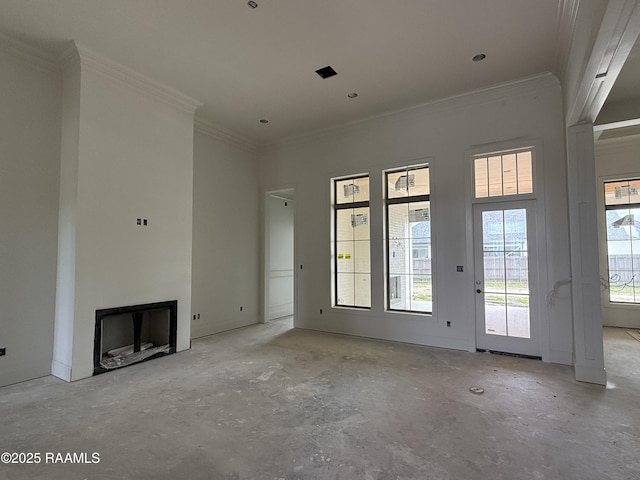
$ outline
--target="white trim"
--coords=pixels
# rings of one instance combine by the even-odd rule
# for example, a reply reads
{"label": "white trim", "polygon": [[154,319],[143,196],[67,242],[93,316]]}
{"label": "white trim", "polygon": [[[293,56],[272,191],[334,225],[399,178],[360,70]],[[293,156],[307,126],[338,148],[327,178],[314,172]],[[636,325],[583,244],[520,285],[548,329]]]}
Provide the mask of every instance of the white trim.
{"label": "white trim", "polygon": [[176,90],[139,73],[85,47],[74,42],[72,46],[61,55],[60,59],[64,64],[74,57],[74,47],[80,59],[81,68],[126,86],[138,93],[162,102],[168,105],[190,114],[204,104]]}
{"label": "white trim", "polygon": [[[542,172],[542,161],[539,159],[542,153],[542,141],[528,138],[518,138],[499,142],[493,142],[485,144],[472,146],[467,152],[467,160],[469,171],[470,189],[469,193],[472,204],[479,204],[535,199],[543,197],[543,193],[544,184]],[[518,153],[524,151],[531,151],[532,163],[532,185],[533,189],[532,193],[509,195],[482,197],[475,197],[475,176],[473,159],[494,155],[503,155],[513,153]]]}
{"label": "white trim", "polygon": [[602,326],[602,310],[599,271],[599,256],[597,210],[594,145],[592,124],[570,126],[567,130],[567,160],[569,215],[572,313],[574,342],[574,360],[576,379],[580,381],[605,384],[604,360]]}
{"label": "white trim", "polygon": [[[294,323],[297,317],[298,303],[298,276],[297,241],[298,236],[297,229],[297,218],[298,214],[297,209],[297,203],[295,200],[295,193],[296,189],[295,185],[287,185],[279,188],[268,189],[263,192],[262,201],[262,213],[261,217],[262,227],[262,239],[261,246],[262,260],[261,265],[262,269],[263,287],[260,292],[261,296],[261,317],[258,323],[265,323],[276,317],[271,317],[272,307],[270,304],[270,282],[272,278],[283,278],[289,276],[293,277],[293,301],[292,310],[294,318]],[[277,198],[277,194],[284,191],[293,192],[293,198],[280,199],[293,204],[293,222],[294,226],[293,231],[294,238],[293,245],[293,270],[278,270],[278,275],[271,275],[270,262],[270,219],[269,198],[273,196]],[[288,272],[288,275],[281,273]]]}
{"label": "white trim", "polygon": [[51,374],[65,381],[70,382],[71,380],[71,366],[57,361],[53,359],[51,367]]}
{"label": "white trim", "polygon": [[[291,269],[277,270],[271,270],[270,273],[270,278],[282,278],[293,277],[294,268]],[[280,198],[273,195],[274,199],[275,198],[281,199]],[[287,200],[287,201],[292,202],[291,200]]]}
{"label": "white trim", "polygon": [[521,209],[526,211],[527,240],[528,244],[528,275],[530,283],[528,295],[531,301],[529,307],[529,316],[530,334],[528,338],[487,334],[485,330],[486,323],[484,298],[474,293],[475,304],[476,342],[479,348],[489,350],[496,350],[528,355],[538,356],[548,361],[543,354],[549,348],[543,349],[543,339],[547,340],[548,335],[543,337],[546,330],[542,324],[549,325],[546,321],[544,296],[545,290],[541,290],[541,279],[546,277],[545,273],[546,263],[542,263],[539,252],[545,250],[543,233],[539,228],[541,215],[538,211],[539,207],[535,199],[500,201],[473,205],[474,227],[473,231],[474,241],[474,272],[476,279],[482,282],[480,286],[476,284],[475,288],[485,289],[485,283],[483,271],[482,243],[482,212],[498,210]]}
{"label": "white trim", "polygon": [[556,43],[555,60],[556,70],[559,74],[560,78],[564,78],[565,73],[573,39],[577,17],[579,4],[579,0],[559,0],[556,32]]}
{"label": "white trim", "polygon": [[623,128],[640,125],[640,118],[635,118],[637,119],[632,119],[603,124],[593,126],[594,132],[600,132],[613,129]]}
{"label": "white trim", "polygon": [[293,312],[294,302],[290,302],[284,304],[274,305],[270,305],[268,319],[270,321],[279,318],[292,316]]}
{"label": "white trim", "polygon": [[[436,170],[434,156],[422,156],[408,160],[390,163],[379,171],[380,175],[379,179],[382,186],[380,209],[380,214],[376,217],[382,220],[382,233],[381,237],[382,243],[383,274],[381,279],[384,285],[383,306],[383,313],[391,315],[409,315],[423,318],[427,317],[433,319],[438,323],[437,309],[438,302],[437,298],[438,288],[436,280],[437,276],[437,269],[438,255],[434,254],[438,248],[437,232],[445,229],[437,229],[436,223],[438,206],[437,195],[435,191],[437,183],[434,174]],[[386,184],[386,174],[396,172],[402,169],[422,168],[427,167],[429,174],[429,194],[431,233],[431,250],[432,254],[430,258],[431,268],[432,294],[431,311],[425,312],[414,310],[403,310],[391,309],[389,303],[389,249],[387,207]],[[403,197],[403,203],[412,203],[412,197]]]}
{"label": "white trim", "polygon": [[17,60],[25,63],[45,73],[59,73],[61,69],[54,56],[42,50],[29,45],[21,41],[0,32],[0,52],[8,55]]}
{"label": "white trim", "polygon": [[[343,335],[349,337],[354,337],[378,340],[388,342],[403,343],[409,345],[415,345],[464,351],[476,353],[472,342],[455,338],[440,336],[429,336],[428,341],[422,342],[416,341],[416,338],[408,338],[404,335],[400,336],[390,335],[386,332],[383,333],[378,330],[373,334],[360,334],[356,333],[349,327],[349,323],[345,322],[342,326],[332,329],[328,329],[312,328],[308,326],[296,326],[296,328],[333,335]],[[367,315],[367,319],[372,318]],[[363,311],[368,312],[368,310]]]}
{"label": "white trim", "polygon": [[[220,333],[226,332],[234,330],[257,324],[252,320],[248,320],[245,322],[237,323],[234,321],[229,321],[215,326],[214,331],[208,331],[205,333],[203,333],[196,331],[195,336],[190,337],[192,342],[199,339]],[[185,351],[190,349],[192,347],[188,347],[183,350],[179,351]]]}
{"label": "white trim", "polygon": [[[625,174],[612,174],[602,175],[597,178],[597,199],[596,203],[598,211],[596,216],[597,220],[599,261],[601,281],[606,281],[609,277],[608,246],[606,220],[606,206],[604,200],[604,184],[613,181],[621,181],[640,178],[640,171],[636,171],[638,172]],[[610,326],[632,328],[638,328],[630,323],[626,323],[617,319],[609,320],[605,314],[607,309],[631,311],[636,314],[640,313],[640,303],[633,303],[611,302],[610,297],[610,288],[603,288],[601,292],[601,300],[603,311],[603,326]],[[623,208],[626,205],[618,205]]]}
{"label": "white trim", "polygon": [[[472,146],[465,151],[465,190],[467,233],[466,263],[468,267],[465,282],[470,292],[475,291],[475,257],[473,229],[474,219],[474,206],[496,203],[528,201],[533,201],[536,227],[537,263],[536,262],[537,278],[536,286],[539,291],[537,301],[537,308],[539,320],[539,330],[540,352],[543,362],[550,362],[572,364],[571,360],[564,362],[566,358],[553,354],[551,350],[551,334],[550,313],[544,300],[550,286],[547,244],[547,232],[546,227],[547,209],[545,199],[544,160],[544,148],[543,141],[538,138],[521,137],[511,139]],[[526,194],[475,199],[474,178],[473,159],[480,156],[524,150],[531,150],[532,156],[533,194]],[[475,293],[467,303],[471,318],[475,318]],[[476,343],[475,321],[473,325],[474,330],[473,337]]]}
{"label": "white trim", "polygon": [[575,373],[575,377],[577,381],[585,382],[600,385],[606,385],[607,381],[606,372],[605,368],[594,367],[583,365],[576,364],[574,368]]}
{"label": "white trim", "polygon": [[576,96],[572,104],[567,106],[566,124],[569,125],[594,122],[613,86],[627,58],[640,33],[640,7],[637,0],[609,0],[597,37],[581,74]]}
{"label": "white trim", "polygon": [[62,70],[65,70],[69,64],[73,63],[79,63],[80,57],[78,51],[74,42],[69,42],[69,45],[58,55],[57,59],[60,66]]}
{"label": "white trim", "polygon": [[236,147],[253,154],[257,154],[259,152],[258,147],[253,141],[243,136],[229,130],[206,119],[201,117],[200,115],[196,115],[194,121],[194,128],[196,132],[203,134],[227,144]]}

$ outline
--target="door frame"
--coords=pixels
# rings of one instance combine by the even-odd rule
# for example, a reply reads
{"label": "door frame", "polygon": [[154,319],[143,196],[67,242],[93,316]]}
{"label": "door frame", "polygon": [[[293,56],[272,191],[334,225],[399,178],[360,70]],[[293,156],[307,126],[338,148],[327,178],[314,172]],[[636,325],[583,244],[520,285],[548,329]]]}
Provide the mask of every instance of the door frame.
{"label": "door frame", "polygon": [[[537,300],[540,322],[540,350],[543,363],[551,361],[566,364],[572,363],[563,356],[558,356],[557,352],[552,352],[549,320],[550,312],[545,299],[550,293],[550,286],[553,282],[548,280],[549,270],[546,240],[547,236],[547,212],[545,199],[544,164],[543,158],[544,150],[542,140],[537,138],[517,138],[509,140],[488,143],[472,147],[465,151],[466,165],[465,180],[465,198],[466,202],[465,217],[467,227],[466,244],[466,261],[467,265],[464,283],[466,287],[465,301],[470,320],[465,330],[471,343],[470,351],[477,351],[475,312],[476,297],[475,288],[475,263],[473,222],[474,224],[473,207],[478,204],[498,203],[510,201],[535,200],[535,231],[537,248],[538,290],[540,294]],[[532,149],[534,188],[533,194],[484,198],[476,199],[474,193],[474,158],[494,154],[503,154],[510,151],[526,149]]]}
{"label": "door frame", "polygon": [[269,204],[269,197],[275,197],[292,203],[293,207],[293,250],[292,254],[293,260],[293,312],[294,322],[297,315],[298,302],[297,299],[297,277],[298,273],[295,267],[296,263],[297,223],[297,206],[295,188],[294,186],[287,186],[270,190],[264,192],[263,201],[263,234],[262,250],[263,260],[262,265],[263,269],[262,308],[262,314],[260,319],[260,323],[266,323],[270,321],[270,298],[271,284],[270,271],[271,267],[270,248],[270,232],[271,222]]}

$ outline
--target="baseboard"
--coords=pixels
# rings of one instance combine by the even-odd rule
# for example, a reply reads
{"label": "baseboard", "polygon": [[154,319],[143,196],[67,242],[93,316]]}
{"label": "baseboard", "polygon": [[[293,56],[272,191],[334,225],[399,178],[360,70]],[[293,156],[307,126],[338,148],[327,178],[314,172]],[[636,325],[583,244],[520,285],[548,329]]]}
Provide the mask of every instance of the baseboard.
{"label": "baseboard", "polygon": [[251,319],[241,322],[230,322],[222,324],[218,324],[210,325],[205,329],[199,330],[192,330],[192,336],[191,340],[194,340],[216,334],[252,325],[258,324],[258,321],[255,319]]}
{"label": "baseboard", "polygon": [[603,368],[579,365],[574,365],[575,376],[576,380],[583,382],[596,384],[605,386],[607,382],[606,375],[606,370]]}
{"label": "baseboard", "polygon": [[569,365],[569,366],[573,364],[573,352],[569,351],[550,350],[548,359],[543,357],[543,361],[550,363],[564,365]]}
{"label": "baseboard", "polygon": [[289,316],[293,315],[293,308],[294,306],[292,302],[279,305],[271,306],[269,310],[269,315],[268,319],[271,320],[278,318]]}
{"label": "baseboard", "polygon": [[53,359],[51,367],[51,374],[65,381],[70,382],[71,380],[71,366],[62,363],[54,360]]}

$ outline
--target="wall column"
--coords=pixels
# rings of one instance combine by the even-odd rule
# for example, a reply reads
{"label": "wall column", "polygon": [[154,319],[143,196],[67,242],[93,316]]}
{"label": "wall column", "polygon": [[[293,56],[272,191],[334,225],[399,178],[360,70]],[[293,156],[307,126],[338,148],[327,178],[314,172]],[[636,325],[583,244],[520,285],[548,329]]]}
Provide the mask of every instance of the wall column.
{"label": "wall column", "polygon": [[593,124],[571,125],[567,130],[567,158],[571,257],[574,346],[574,364],[576,380],[604,385],[606,384],[606,374],[604,366],[601,301],[600,296],[600,277],[598,260],[597,211],[595,191],[595,162],[593,132]]}

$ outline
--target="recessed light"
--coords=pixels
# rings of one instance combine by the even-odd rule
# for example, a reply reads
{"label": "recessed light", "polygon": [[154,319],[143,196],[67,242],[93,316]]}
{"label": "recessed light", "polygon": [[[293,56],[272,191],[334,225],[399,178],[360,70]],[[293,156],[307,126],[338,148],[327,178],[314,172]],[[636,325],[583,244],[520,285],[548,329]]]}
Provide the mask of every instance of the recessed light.
{"label": "recessed light", "polygon": [[251,0],[249,0],[247,4],[250,8],[254,9],[258,7],[258,5],[255,1]]}
{"label": "recessed light", "polygon": [[347,94],[347,97],[350,98],[354,98],[358,97],[358,94],[355,92],[354,92]]}
{"label": "recessed light", "polygon": [[483,60],[486,58],[486,54],[482,53],[478,54],[476,54],[472,59],[473,61],[478,62]]}
{"label": "recessed light", "polygon": [[262,124],[267,124],[270,122],[266,119],[261,119],[258,121]]}

